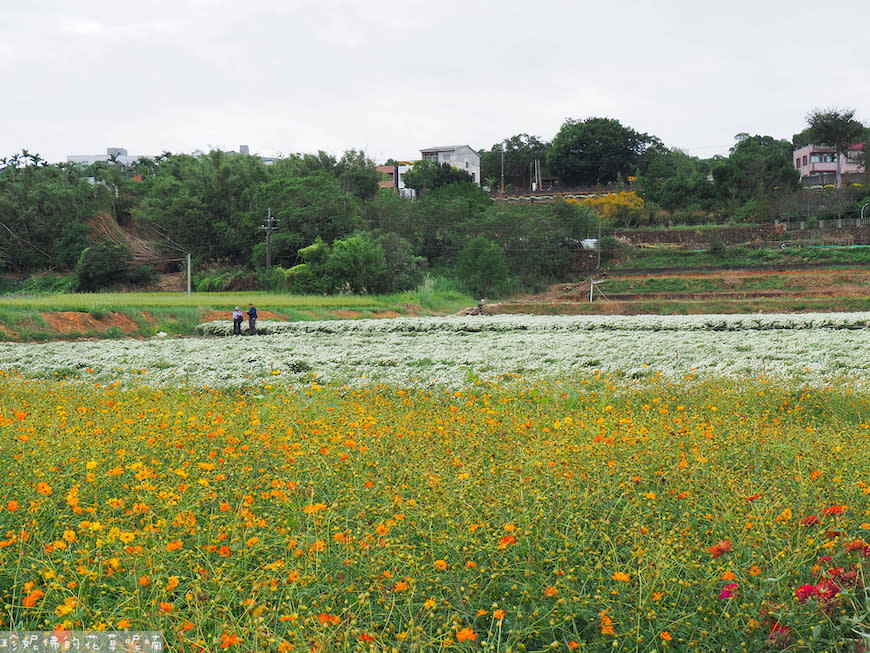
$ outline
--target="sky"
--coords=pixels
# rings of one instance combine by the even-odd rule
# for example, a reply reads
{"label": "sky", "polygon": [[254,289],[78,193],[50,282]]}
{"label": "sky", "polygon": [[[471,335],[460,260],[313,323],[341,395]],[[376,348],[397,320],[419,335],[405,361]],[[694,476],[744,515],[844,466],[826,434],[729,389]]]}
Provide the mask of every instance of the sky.
{"label": "sky", "polygon": [[867,80],[866,27],[870,22],[870,1],[841,0],[833,5],[807,0],[618,0],[403,0],[396,2],[365,0],[155,0],[146,3],[111,0],[5,2],[0,32],[0,157],[28,150],[56,163],[71,155],[104,154],[108,147],[126,148],[131,156],[237,149],[243,144],[262,156],[362,150],[375,161],[419,159],[420,148],[464,144],[482,150],[522,132],[550,142],[567,119],[610,118],[695,156],[727,155],[739,132],[788,139],[806,127],[806,114],[817,108],[856,109],[855,118],[870,123],[870,84]]}

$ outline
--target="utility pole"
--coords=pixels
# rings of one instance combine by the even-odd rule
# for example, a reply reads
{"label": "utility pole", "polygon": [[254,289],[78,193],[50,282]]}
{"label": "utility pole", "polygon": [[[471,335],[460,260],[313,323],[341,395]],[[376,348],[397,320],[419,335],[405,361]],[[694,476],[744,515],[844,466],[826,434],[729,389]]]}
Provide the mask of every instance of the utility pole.
{"label": "utility pole", "polygon": [[500,193],[502,197],[504,194],[504,175],[505,153],[505,146],[502,142],[501,157],[501,166]]}
{"label": "utility pole", "polygon": [[271,251],[270,249],[271,233],[277,229],[278,219],[273,218],[271,212],[271,208],[268,208],[266,223],[260,226],[259,229],[265,231],[266,237],[266,268],[268,271],[271,267]]}

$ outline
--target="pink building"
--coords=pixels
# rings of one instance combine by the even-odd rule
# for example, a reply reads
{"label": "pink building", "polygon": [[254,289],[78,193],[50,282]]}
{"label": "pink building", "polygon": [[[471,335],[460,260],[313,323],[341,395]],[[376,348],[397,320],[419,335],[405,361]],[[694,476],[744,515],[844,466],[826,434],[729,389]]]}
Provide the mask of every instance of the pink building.
{"label": "pink building", "polygon": [[[809,145],[794,151],[793,156],[795,168],[799,171],[801,179],[805,184],[817,184],[822,185],[836,183],[837,161],[837,153],[833,147],[824,145]],[[845,159],[841,162],[840,171],[843,176],[862,174],[863,170],[858,161],[861,152],[864,144],[855,144],[850,147],[846,154]]]}

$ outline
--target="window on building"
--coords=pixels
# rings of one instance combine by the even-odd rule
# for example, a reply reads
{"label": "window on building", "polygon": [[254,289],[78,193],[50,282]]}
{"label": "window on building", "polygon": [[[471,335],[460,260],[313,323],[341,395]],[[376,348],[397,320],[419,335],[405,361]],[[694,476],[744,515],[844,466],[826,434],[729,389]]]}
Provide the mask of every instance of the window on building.
{"label": "window on building", "polygon": [[423,154],[423,160],[428,161],[438,162],[438,153],[436,152],[426,152],[424,153]]}
{"label": "window on building", "polygon": [[808,159],[807,155],[804,155],[803,158],[803,166],[807,166],[808,164]]}

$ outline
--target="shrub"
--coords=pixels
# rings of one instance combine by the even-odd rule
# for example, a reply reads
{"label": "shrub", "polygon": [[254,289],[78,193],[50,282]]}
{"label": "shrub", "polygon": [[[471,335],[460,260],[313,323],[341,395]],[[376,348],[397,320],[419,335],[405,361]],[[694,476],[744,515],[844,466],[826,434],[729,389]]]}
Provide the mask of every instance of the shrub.
{"label": "shrub", "polygon": [[459,256],[456,268],[456,274],[469,292],[476,296],[485,298],[490,290],[494,287],[507,282],[509,275],[505,254],[502,248],[484,237],[480,236],[469,241],[463,249]]}
{"label": "shrub", "polygon": [[126,245],[109,241],[102,241],[92,246],[87,248],[82,252],[76,265],[75,272],[79,288],[84,291],[95,291],[119,283],[126,281],[132,254]]}

